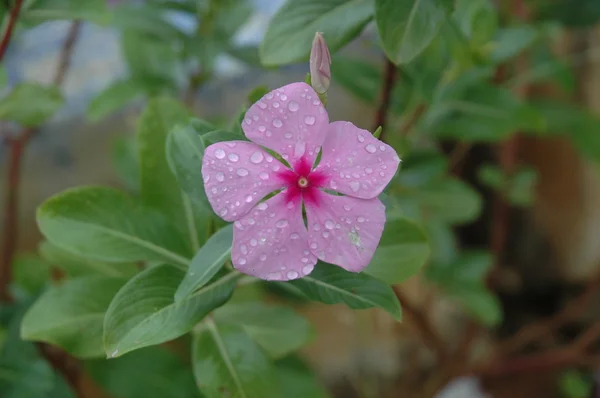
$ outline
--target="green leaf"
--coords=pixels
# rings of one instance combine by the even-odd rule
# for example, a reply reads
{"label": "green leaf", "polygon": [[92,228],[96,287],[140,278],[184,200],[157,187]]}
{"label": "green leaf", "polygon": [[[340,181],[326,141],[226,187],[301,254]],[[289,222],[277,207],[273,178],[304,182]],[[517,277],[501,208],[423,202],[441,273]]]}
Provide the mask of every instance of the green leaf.
{"label": "green leaf", "polygon": [[420,54],[432,41],[438,33],[446,17],[445,8],[436,0],[375,0],[375,17],[384,50],[389,59],[398,64],[408,63]]}
{"label": "green leaf", "polygon": [[137,143],[133,135],[118,136],[113,142],[111,153],[112,163],[116,171],[123,183],[129,191],[136,194],[139,193],[139,184],[140,178],[139,163],[138,158]]}
{"label": "green leaf", "polygon": [[60,285],[52,287],[44,293],[28,311],[23,319],[21,330],[21,335],[24,340],[42,341],[59,346],[76,357],[83,358],[101,357],[104,352],[102,339],[104,315],[113,297],[125,283],[125,279],[100,276],[91,276],[70,280]]}
{"label": "green leaf", "polygon": [[140,86],[135,82],[131,80],[120,80],[111,84],[103,90],[93,99],[88,108],[87,113],[88,118],[93,122],[98,121],[114,112],[126,107],[129,104],[142,96],[144,92]]}
{"label": "green leaf", "polygon": [[298,350],[311,339],[313,332],[309,323],[303,318],[290,309],[282,306],[269,306],[256,302],[254,303],[230,303],[216,310],[213,318],[218,324],[240,326],[251,337],[273,358],[279,358]]}
{"label": "green leaf", "polygon": [[539,19],[545,19],[559,22],[567,27],[576,28],[581,28],[590,27],[597,24],[600,19],[600,4],[595,0],[578,0],[577,7],[573,7],[571,0],[537,0],[535,6],[536,14]]}
{"label": "green leaf", "polygon": [[488,165],[484,165],[478,169],[478,176],[481,182],[487,185],[493,189],[499,192],[512,204],[516,206],[529,206],[533,204],[534,196],[534,189],[537,179],[537,175],[535,169],[523,167],[517,170],[510,176],[505,174],[498,166]]}
{"label": "green leaf", "polygon": [[529,25],[522,25],[505,28],[499,31],[497,36],[491,44],[491,50],[488,56],[491,61],[495,63],[499,63],[504,62],[514,57],[535,43],[539,36],[538,31],[533,27]]}
{"label": "green leaf", "polygon": [[498,27],[498,12],[491,0],[456,0],[455,10],[453,14],[453,20],[457,23],[461,30],[468,39],[470,46],[476,50],[490,41],[494,35]]}
{"label": "green leaf", "polygon": [[124,2],[114,9],[112,24],[121,31],[129,31],[149,36],[156,41],[161,42],[172,42],[183,37],[183,33],[173,24],[168,19],[165,11],[151,4],[137,5]]}
{"label": "green leaf", "polygon": [[173,353],[164,348],[158,347],[149,347],[132,352],[125,356],[109,360],[100,360],[86,361],[85,366],[86,372],[91,376],[95,383],[112,396],[123,398],[145,398],[150,397],[173,398],[187,398],[200,396],[195,385],[191,368],[187,366]]}
{"label": "green leaf", "polygon": [[378,247],[369,265],[365,270],[365,272],[387,283],[392,284],[400,283],[417,273],[425,263],[430,253],[430,248],[426,235],[418,225],[406,219],[396,219],[386,223],[384,231]]}
{"label": "green leaf", "polygon": [[116,295],[110,305],[106,314],[104,324],[104,347],[108,356],[113,358],[143,347],[159,344],[172,340],[188,332],[209,313],[226,302],[232,294],[237,273],[230,274],[205,287],[179,302],[174,302],[174,294],[184,275],[181,271],[168,265],[160,265],[148,269],[131,279]]}
{"label": "green leaf", "polygon": [[312,41],[316,32],[323,32],[329,48],[332,54],[359,34],[372,17],[374,12],[372,0],[288,0],[274,16],[270,22],[259,50],[262,63],[267,66],[274,66],[298,62],[308,58],[310,52]]}
{"label": "green leaf", "polygon": [[288,366],[284,366],[277,364],[276,372],[277,372],[276,378],[281,386],[282,390],[282,397],[289,398],[329,398],[331,397],[323,386],[319,384],[319,383],[315,376],[308,370],[298,369]]}
{"label": "green leaf", "polygon": [[54,86],[43,86],[36,83],[24,82],[15,86],[9,94],[0,100],[0,120],[11,121],[17,122],[24,126],[31,127],[39,126],[45,122],[57,112],[64,105],[64,100],[58,88]]}
{"label": "green leaf", "polygon": [[180,302],[195,291],[203,286],[213,278],[222,267],[224,263],[230,256],[233,237],[233,224],[229,224],[212,235],[201,249],[195,254],[183,280],[177,289],[175,296],[175,301]]}
{"label": "green leaf", "polygon": [[47,241],[43,241],[39,247],[40,256],[48,263],[58,268],[66,273],[70,277],[75,277],[93,275],[100,275],[117,278],[120,277],[127,278],[136,274],[138,269],[136,265],[131,263],[108,263],[92,260],[83,256],[77,255],[59,247]]}
{"label": "green leaf", "polygon": [[192,360],[196,382],[201,392],[208,397],[250,398],[254,397],[269,398],[280,398],[275,377],[275,369],[257,344],[240,328],[217,324],[211,321],[206,321],[204,326],[194,338],[192,350]]}
{"label": "green leaf", "polygon": [[101,261],[116,262],[141,261],[167,261],[184,268],[188,266],[189,260],[184,256],[186,250],[182,245],[182,240],[178,233],[162,215],[141,206],[134,199],[114,189],[99,187],[80,187],[67,190],[49,199],[38,208],[37,221],[42,234],[52,243],[79,256]]}
{"label": "green leaf", "polygon": [[24,10],[21,17],[23,21],[29,24],[37,24],[48,21],[55,20],[75,20],[79,19],[88,21],[102,25],[106,25],[109,21],[110,17],[106,0],[35,0],[33,6]]}
{"label": "green leaf", "polygon": [[457,179],[450,178],[432,182],[416,189],[411,193],[419,203],[423,210],[428,216],[451,223],[463,223],[475,220],[481,212],[482,206],[481,198],[477,192],[467,184]]}
{"label": "green leaf", "polygon": [[17,255],[13,260],[12,266],[13,278],[13,283],[19,288],[29,294],[36,294],[45,286],[50,277],[50,266],[36,255],[22,253]]}
{"label": "green leaf", "polygon": [[361,59],[352,58],[336,55],[333,59],[331,66],[332,82],[335,84],[339,84],[357,99],[368,104],[374,104],[378,98],[379,92],[381,85],[381,74],[377,66],[370,62],[367,62]]}
{"label": "green leaf", "polygon": [[587,398],[594,395],[593,394],[595,383],[593,376],[587,375],[581,371],[573,370],[567,370],[560,376],[558,384],[559,384],[559,388],[562,394],[561,397],[568,398]]}
{"label": "green leaf", "polygon": [[446,158],[437,152],[427,151],[412,151],[408,156],[402,160],[402,169],[395,180],[404,187],[419,187],[441,177],[445,174],[448,167],[448,162]]}
{"label": "green leaf", "polygon": [[362,309],[378,307],[388,312],[397,320],[401,320],[401,312],[400,303],[389,285],[364,273],[354,273],[346,271],[337,266],[319,262],[312,273],[308,276],[289,282],[279,283],[291,287],[306,298],[328,304],[335,304],[342,303],[353,309]]}

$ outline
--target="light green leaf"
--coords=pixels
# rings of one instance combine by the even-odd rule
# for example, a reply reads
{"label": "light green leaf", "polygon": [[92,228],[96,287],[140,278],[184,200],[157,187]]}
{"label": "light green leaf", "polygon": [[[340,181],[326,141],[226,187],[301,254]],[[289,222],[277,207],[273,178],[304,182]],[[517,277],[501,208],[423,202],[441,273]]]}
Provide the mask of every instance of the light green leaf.
{"label": "light green leaf", "polygon": [[50,265],[34,254],[20,253],[13,260],[12,266],[13,278],[13,283],[19,288],[29,294],[37,294],[45,285],[50,278]]}
{"label": "light green leaf", "polygon": [[85,368],[96,384],[112,396],[124,398],[146,398],[150,397],[171,398],[185,398],[200,397],[194,382],[192,370],[188,365],[184,364],[181,358],[167,349],[157,346],[138,350],[122,357],[106,360],[100,360],[86,361]]}
{"label": "light green leaf", "polygon": [[23,11],[22,17],[23,21],[29,24],[37,24],[52,20],[75,20],[80,19],[85,20],[102,25],[106,25],[109,21],[110,17],[106,0],[36,0],[31,7]]}
{"label": "light green leaf", "polygon": [[104,325],[104,347],[108,356],[113,358],[143,347],[159,344],[172,340],[188,332],[209,313],[226,302],[232,294],[237,274],[232,273],[203,288],[178,303],[174,303],[174,294],[184,275],[181,271],[168,265],[160,265],[148,269],[131,279],[116,295],[106,313]]}
{"label": "light green leaf", "polygon": [[102,338],[104,315],[113,297],[125,283],[125,279],[100,276],[90,276],[67,281],[60,285],[52,287],[44,293],[28,311],[23,319],[21,330],[22,339],[47,342],[59,346],[76,357],[83,358],[101,357],[104,352]]}
{"label": "light green leaf", "polygon": [[397,64],[408,63],[421,53],[432,41],[438,33],[445,19],[446,15],[444,7],[436,0],[375,0],[375,17],[384,50],[390,60]]}
{"label": "light green leaf", "polygon": [[532,204],[534,199],[534,189],[537,179],[537,175],[534,169],[527,167],[522,167],[516,170],[510,175],[506,175],[498,166],[492,165],[484,165],[479,168],[477,175],[480,181],[500,193],[512,204],[516,206],[528,206]]}
{"label": "light green leaf", "polygon": [[417,189],[411,193],[417,199],[423,210],[429,217],[433,217],[451,223],[463,223],[471,221],[478,217],[482,208],[482,202],[478,193],[471,187],[467,184],[457,179],[448,178],[430,183]]}
{"label": "light green leaf", "polygon": [[33,127],[41,125],[51,117],[63,106],[64,100],[58,88],[54,86],[43,86],[36,83],[25,82],[16,85],[8,95],[0,100],[0,120],[18,122],[24,126]]}
{"label": "light green leaf", "polygon": [[58,268],[71,277],[76,277],[92,275],[100,275],[118,278],[118,277],[127,278],[136,274],[138,270],[137,266],[132,263],[108,263],[92,260],[88,258],[74,254],[53,244],[48,241],[43,241],[39,246],[38,250],[42,258],[51,265]]}
{"label": "light green leaf", "polygon": [[381,85],[381,73],[376,65],[361,59],[351,58],[338,55],[334,57],[331,65],[332,83],[341,85],[345,89],[357,99],[368,104],[374,104],[378,98],[379,92]]}
{"label": "light green leaf", "polygon": [[253,303],[230,303],[216,310],[213,318],[218,324],[240,326],[251,337],[273,358],[280,358],[297,350],[309,341],[313,333],[310,324],[303,318],[290,309],[282,306],[268,306],[258,302]]}
{"label": "light green leaf", "polygon": [[498,27],[498,12],[491,0],[457,0],[455,4],[455,10],[453,14],[453,20],[457,23],[461,30],[468,39],[471,47],[477,49],[489,42],[495,34]]}
{"label": "light green leaf", "polygon": [[224,263],[230,256],[233,237],[233,224],[229,224],[212,235],[205,244],[196,254],[192,260],[190,267],[189,267],[183,280],[177,289],[175,296],[175,301],[180,302],[195,291],[203,286],[213,278],[222,267]]}
{"label": "light green leaf", "polygon": [[499,31],[496,38],[491,44],[491,50],[488,56],[491,61],[495,63],[501,63],[514,57],[535,43],[539,36],[538,32],[533,26],[527,25],[523,25],[521,26],[514,26],[505,28]]}
{"label": "light green leaf", "polygon": [[276,364],[276,370],[277,374],[276,378],[281,386],[282,390],[282,397],[289,398],[329,398],[331,397],[323,386],[319,382],[310,370],[297,369],[287,366],[281,366],[280,364]]}
{"label": "light green leaf", "polygon": [[372,17],[374,12],[372,0],[288,0],[274,16],[270,22],[264,39],[260,47],[260,57],[263,64],[267,66],[274,66],[297,62],[308,58],[315,32],[322,32],[332,54],[359,34]]}
{"label": "light green leaf", "polygon": [[118,136],[113,142],[111,151],[112,163],[115,170],[123,183],[128,190],[133,193],[138,194],[140,181],[139,174],[140,174],[137,147],[137,143],[133,134],[129,135]]}
{"label": "light green leaf", "polygon": [[417,273],[424,264],[429,256],[430,252],[430,248],[426,235],[418,225],[406,219],[396,219],[386,223],[384,231],[378,247],[369,265],[365,270],[365,272],[387,283],[392,284],[400,283]]}
{"label": "light green leaf", "polygon": [[194,338],[192,353],[192,360],[196,382],[201,392],[209,398],[216,398],[226,396],[232,398],[251,398],[255,397],[268,398],[281,398],[275,378],[275,369],[258,345],[240,328],[217,324],[211,321],[206,321],[205,326]]}
{"label": "light green leaf", "polygon": [[279,284],[292,288],[306,298],[328,304],[335,304],[342,303],[353,309],[362,309],[378,307],[388,312],[397,320],[401,320],[401,312],[400,303],[389,285],[364,273],[354,273],[346,271],[337,266],[319,262],[311,274],[300,279]]}
{"label": "light green leaf", "polygon": [[93,122],[98,121],[114,112],[123,108],[143,95],[143,90],[137,83],[131,80],[120,80],[111,84],[103,90],[93,99],[88,108],[87,113],[88,118]]}
{"label": "light green leaf", "polygon": [[49,199],[38,208],[37,221],[42,234],[53,244],[79,256],[96,260],[112,262],[145,261],[167,261],[184,268],[188,266],[189,260],[185,256],[186,250],[182,245],[182,239],[178,233],[162,215],[141,206],[133,199],[117,190],[100,187],[80,187],[67,190]]}

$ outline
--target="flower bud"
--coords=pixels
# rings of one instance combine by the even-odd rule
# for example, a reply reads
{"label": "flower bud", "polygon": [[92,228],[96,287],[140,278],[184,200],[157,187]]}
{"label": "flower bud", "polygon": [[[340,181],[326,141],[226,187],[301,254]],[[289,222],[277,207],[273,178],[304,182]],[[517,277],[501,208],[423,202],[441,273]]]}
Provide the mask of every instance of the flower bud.
{"label": "flower bud", "polygon": [[330,67],[331,63],[331,58],[329,50],[325,41],[321,33],[317,32],[313,40],[309,63],[310,65],[311,83],[314,90],[319,94],[324,94],[329,88],[331,77]]}

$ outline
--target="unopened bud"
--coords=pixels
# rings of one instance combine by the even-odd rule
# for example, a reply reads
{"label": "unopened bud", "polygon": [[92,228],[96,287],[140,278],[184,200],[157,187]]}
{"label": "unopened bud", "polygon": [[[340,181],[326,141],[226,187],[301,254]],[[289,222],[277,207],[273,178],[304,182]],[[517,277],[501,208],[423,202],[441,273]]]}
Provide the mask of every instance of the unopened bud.
{"label": "unopened bud", "polygon": [[310,55],[310,65],[311,83],[314,90],[319,94],[324,94],[329,88],[331,77],[330,64],[331,66],[331,58],[329,50],[325,41],[321,33],[317,32],[314,38]]}

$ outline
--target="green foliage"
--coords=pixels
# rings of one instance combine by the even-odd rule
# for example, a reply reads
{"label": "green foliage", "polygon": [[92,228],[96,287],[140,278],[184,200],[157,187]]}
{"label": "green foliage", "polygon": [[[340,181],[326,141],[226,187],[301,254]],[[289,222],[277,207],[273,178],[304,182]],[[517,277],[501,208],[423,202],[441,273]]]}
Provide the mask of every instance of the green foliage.
{"label": "green foliage", "polygon": [[88,118],[93,122],[101,120],[110,114],[124,107],[138,98],[140,98],[143,93],[143,88],[133,80],[121,80],[113,83],[108,86],[95,97],[90,104],[88,110]]}
{"label": "green foliage", "polygon": [[58,88],[53,86],[43,86],[36,83],[30,83],[26,82],[19,84],[12,89],[8,95],[0,99],[0,120],[9,121],[14,121],[24,126],[31,127],[39,126],[45,122],[51,117],[63,106],[64,100]]}
{"label": "green foliage", "polygon": [[12,266],[13,278],[13,282],[17,289],[28,295],[35,295],[45,286],[50,276],[50,266],[36,255],[23,253],[18,255],[14,258]]}
{"label": "green foliage", "polygon": [[104,0],[32,0],[29,7],[23,11],[21,18],[27,25],[36,25],[47,21],[56,20],[75,20],[79,19],[88,21],[105,26],[110,20],[110,14],[107,7],[107,2]]}
{"label": "green foliage", "polygon": [[529,168],[525,168],[518,170],[510,176],[505,175],[500,168],[490,165],[484,165],[478,171],[479,180],[493,189],[498,191],[512,204],[516,206],[528,206],[532,204],[534,199],[534,187],[537,176],[535,170]]}
{"label": "green foliage", "polygon": [[372,0],[288,0],[271,20],[260,48],[260,57],[263,64],[267,66],[273,66],[297,62],[308,58],[315,32],[322,32],[330,51],[334,52],[358,35],[367,23],[372,19],[374,11]]}
{"label": "green foliage", "polygon": [[559,390],[562,398],[585,398],[590,396],[594,389],[594,380],[588,375],[586,375],[579,371],[573,370],[566,371],[560,376],[558,384]]}

